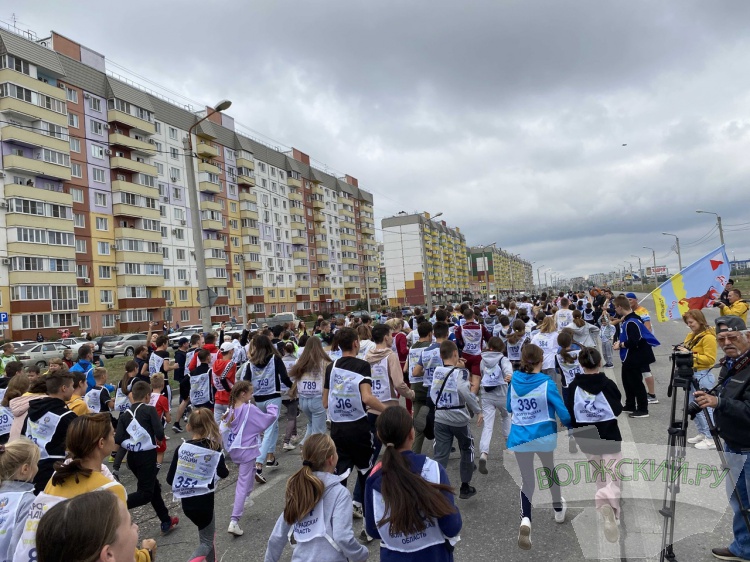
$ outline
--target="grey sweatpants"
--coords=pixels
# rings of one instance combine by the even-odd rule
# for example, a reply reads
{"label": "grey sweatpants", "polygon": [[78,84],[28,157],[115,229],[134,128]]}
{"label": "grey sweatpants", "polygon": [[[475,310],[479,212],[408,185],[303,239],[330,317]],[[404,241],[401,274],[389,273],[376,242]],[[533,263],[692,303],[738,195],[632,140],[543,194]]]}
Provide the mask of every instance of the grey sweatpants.
{"label": "grey sweatpants", "polygon": [[462,483],[470,483],[474,472],[474,441],[468,426],[451,426],[440,423],[436,421],[434,425],[435,438],[434,443],[434,460],[446,467],[450,455],[453,438],[456,438],[460,452],[460,475]]}
{"label": "grey sweatpants", "polygon": [[214,543],[215,537],[215,516],[208,525],[202,529],[199,529],[199,545],[194,551],[190,559],[191,561],[196,560],[205,560],[207,562],[215,562],[215,547]]}

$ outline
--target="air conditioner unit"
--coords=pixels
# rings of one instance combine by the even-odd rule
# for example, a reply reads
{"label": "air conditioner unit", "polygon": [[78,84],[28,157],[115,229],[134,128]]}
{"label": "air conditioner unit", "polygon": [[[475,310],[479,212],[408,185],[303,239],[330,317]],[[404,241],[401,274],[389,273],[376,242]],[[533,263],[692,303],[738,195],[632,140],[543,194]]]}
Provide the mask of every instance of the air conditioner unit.
{"label": "air conditioner unit", "polygon": [[114,315],[114,319],[115,321],[119,321],[120,319],[120,315]]}
{"label": "air conditioner unit", "polygon": [[90,99],[90,97],[91,97],[89,93],[84,93],[84,99]]}
{"label": "air conditioner unit", "polygon": [[117,273],[118,272],[118,268],[116,267],[111,267],[111,272]]}
{"label": "air conditioner unit", "polygon": [[277,286],[277,284],[278,283],[274,282],[273,281],[272,286]]}
{"label": "air conditioner unit", "polygon": [[5,265],[11,265],[11,259],[9,258],[3,258],[2,260],[2,264]]}
{"label": "air conditioner unit", "polygon": [[169,197],[167,196],[162,196],[161,200],[164,202],[169,202]]}
{"label": "air conditioner unit", "polygon": [[105,149],[104,153],[106,154],[104,155],[111,156],[113,154],[112,150],[108,149]]}
{"label": "air conditioner unit", "polygon": [[58,81],[57,87],[61,89],[65,89],[65,85],[59,82]]}
{"label": "air conditioner unit", "polygon": [[183,283],[187,286],[191,285],[190,284],[190,281],[188,280],[187,280]]}
{"label": "air conditioner unit", "polygon": [[182,225],[186,225],[186,220],[180,220],[180,224]]}
{"label": "air conditioner unit", "polygon": [[4,200],[0,200],[0,209],[6,209],[7,207],[7,202]]}
{"label": "air conditioner unit", "polygon": [[105,123],[104,125],[103,123],[103,129],[108,130],[110,129],[110,125]]}
{"label": "air conditioner unit", "polygon": [[284,267],[282,266],[280,266],[279,269],[279,271],[284,271]]}
{"label": "air conditioner unit", "polygon": [[114,308],[114,304],[113,304],[109,303],[111,304],[107,304],[107,309],[109,310],[113,310]]}
{"label": "air conditioner unit", "polygon": [[117,245],[115,244],[110,244],[110,249],[115,250],[117,250]]}
{"label": "air conditioner unit", "polygon": [[171,181],[174,183],[178,181],[179,180],[175,177],[171,177]]}
{"label": "air conditioner unit", "polygon": [[281,256],[281,252],[276,252],[276,256]]}
{"label": "air conditioner unit", "polygon": [[87,277],[83,278],[84,285],[85,284],[89,284],[91,282],[90,278]]}
{"label": "air conditioner unit", "polygon": [[172,306],[174,305],[174,301],[168,300],[166,302],[166,306]]}
{"label": "air conditioner unit", "polygon": [[0,172],[0,178],[5,178],[6,176],[4,172]]}

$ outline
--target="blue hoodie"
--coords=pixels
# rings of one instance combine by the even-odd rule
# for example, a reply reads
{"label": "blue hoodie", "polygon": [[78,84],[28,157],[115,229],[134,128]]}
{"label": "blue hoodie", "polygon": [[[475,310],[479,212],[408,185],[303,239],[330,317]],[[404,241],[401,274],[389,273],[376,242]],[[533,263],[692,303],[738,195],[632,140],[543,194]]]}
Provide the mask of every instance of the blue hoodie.
{"label": "blue hoodie", "polygon": [[515,370],[511,380],[507,398],[507,410],[512,413],[512,394],[517,394],[520,399],[541,385],[546,383],[546,397],[548,408],[548,415],[550,419],[529,425],[518,425],[512,422],[510,433],[507,442],[507,448],[519,452],[542,452],[553,451],[557,444],[557,437],[558,425],[555,419],[555,414],[566,427],[570,427],[572,420],[554,381],[547,375],[543,373],[536,373],[530,374]]}
{"label": "blue hoodie", "polygon": [[93,374],[94,368],[93,364],[89,361],[83,359],[79,359],[70,369],[70,372],[83,372],[86,376],[87,388],[87,392],[93,389],[96,385]]}

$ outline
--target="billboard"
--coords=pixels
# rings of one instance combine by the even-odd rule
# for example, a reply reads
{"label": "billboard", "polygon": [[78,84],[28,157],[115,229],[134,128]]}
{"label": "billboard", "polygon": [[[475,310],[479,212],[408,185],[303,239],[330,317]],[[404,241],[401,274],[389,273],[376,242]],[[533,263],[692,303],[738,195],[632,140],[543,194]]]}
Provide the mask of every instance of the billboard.
{"label": "billboard", "polygon": [[667,266],[656,266],[654,267],[646,267],[646,276],[663,275],[668,275],[668,270]]}

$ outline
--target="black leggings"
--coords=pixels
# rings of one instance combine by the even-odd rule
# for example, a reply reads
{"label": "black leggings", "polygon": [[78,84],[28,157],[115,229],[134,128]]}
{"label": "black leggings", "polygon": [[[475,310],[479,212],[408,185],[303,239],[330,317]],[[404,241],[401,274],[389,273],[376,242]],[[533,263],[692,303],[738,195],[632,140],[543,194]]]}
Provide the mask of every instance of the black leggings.
{"label": "black leggings", "polygon": [[[521,473],[522,481],[522,488],[520,492],[521,508],[521,518],[528,517],[531,521],[532,501],[533,495],[536,488],[535,482],[536,472],[534,468],[534,455],[537,455],[541,461],[543,467],[548,468],[551,474],[554,469],[554,454],[551,450],[547,452],[516,452],[515,455]],[[562,508],[560,486],[556,481],[558,476],[554,473],[550,490],[552,495],[554,511],[561,511]]]}

